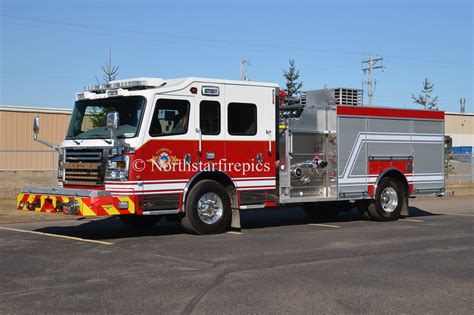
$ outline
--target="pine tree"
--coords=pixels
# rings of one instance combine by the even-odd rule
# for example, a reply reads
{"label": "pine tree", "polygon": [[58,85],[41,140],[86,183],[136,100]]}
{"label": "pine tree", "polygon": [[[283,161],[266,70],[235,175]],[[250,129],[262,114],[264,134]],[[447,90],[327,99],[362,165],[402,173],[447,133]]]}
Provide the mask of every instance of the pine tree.
{"label": "pine tree", "polygon": [[415,104],[423,105],[424,109],[433,110],[437,110],[438,96],[434,97],[430,96],[433,91],[434,84],[432,83],[426,78],[423,82],[423,88],[421,92],[418,96],[412,95],[412,98]]}
{"label": "pine tree", "polygon": [[303,83],[298,81],[299,77],[300,77],[299,70],[297,70],[295,66],[295,62],[292,58],[289,61],[289,66],[288,70],[283,70],[283,75],[286,80],[286,90],[287,98],[294,98],[298,96],[300,94]]}

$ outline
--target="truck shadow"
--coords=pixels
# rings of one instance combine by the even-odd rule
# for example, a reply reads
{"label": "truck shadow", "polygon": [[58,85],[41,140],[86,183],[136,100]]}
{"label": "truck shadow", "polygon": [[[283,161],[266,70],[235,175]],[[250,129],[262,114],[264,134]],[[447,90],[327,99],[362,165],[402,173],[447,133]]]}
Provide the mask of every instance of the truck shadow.
{"label": "truck shadow", "polygon": [[121,222],[119,218],[110,217],[102,219],[85,220],[78,224],[70,226],[54,226],[36,229],[36,231],[41,232],[95,240],[106,240],[154,236],[163,236],[181,234],[185,233],[179,222],[169,222],[164,219],[158,224],[149,228],[133,228],[128,226]]}
{"label": "truck shadow", "polygon": [[[132,228],[125,225],[117,218],[111,218],[88,220],[83,223],[70,226],[54,226],[37,229],[36,231],[48,233],[76,237],[95,240],[107,240],[157,236],[169,236],[186,234],[179,222],[171,221],[164,219],[154,227],[148,228]],[[344,212],[335,218],[329,219],[319,219],[309,218],[300,207],[291,206],[256,210],[247,210],[241,212],[241,219],[242,229],[261,229],[281,226],[304,225],[311,223],[330,223],[362,221],[356,209],[353,209],[349,212]],[[419,217],[439,215],[424,210],[416,207],[410,207],[410,211],[411,217]]]}

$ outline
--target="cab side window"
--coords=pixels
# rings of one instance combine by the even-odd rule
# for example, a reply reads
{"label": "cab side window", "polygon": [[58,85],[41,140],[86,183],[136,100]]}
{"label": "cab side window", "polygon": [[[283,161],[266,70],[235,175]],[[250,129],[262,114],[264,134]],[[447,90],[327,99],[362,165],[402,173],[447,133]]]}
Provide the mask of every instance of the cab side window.
{"label": "cab side window", "polygon": [[231,135],[247,136],[251,136],[256,135],[257,131],[257,108],[255,104],[247,103],[229,103],[228,108],[228,133]]}
{"label": "cab side window", "polygon": [[216,101],[202,101],[200,104],[200,127],[202,135],[219,135],[220,133],[221,118],[220,113],[220,103]]}
{"label": "cab side window", "polygon": [[164,99],[159,99],[156,104],[149,132],[150,136],[156,137],[160,136],[177,135],[187,133],[189,118],[189,111],[190,103],[186,100]]}

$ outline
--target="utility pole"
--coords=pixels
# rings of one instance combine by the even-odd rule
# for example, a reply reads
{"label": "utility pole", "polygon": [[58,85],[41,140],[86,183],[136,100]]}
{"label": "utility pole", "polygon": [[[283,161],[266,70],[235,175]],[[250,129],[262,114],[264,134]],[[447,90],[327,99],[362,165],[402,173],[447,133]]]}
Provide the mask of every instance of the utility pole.
{"label": "utility pole", "polygon": [[368,86],[368,92],[369,106],[372,106],[372,98],[375,91],[375,87],[377,83],[377,81],[373,79],[373,76],[374,70],[378,69],[382,69],[382,73],[385,69],[386,68],[382,65],[377,65],[378,62],[383,60],[383,57],[379,57],[373,58],[371,55],[368,60],[362,61],[363,67],[365,63],[366,64],[368,65],[364,68],[362,68],[362,69],[365,75],[368,71],[369,78],[367,82]]}
{"label": "utility pole", "polygon": [[461,98],[460,101],[460,113],[465,113],[465,104],[466,100],[465,98]]}
{"label": "utility pole", "polygon": [[250,66],[250,60],[242,59],[241,58],[240,65],[240,80],[247,81],[248,81],[247,72],[246,68],[249,64]]}

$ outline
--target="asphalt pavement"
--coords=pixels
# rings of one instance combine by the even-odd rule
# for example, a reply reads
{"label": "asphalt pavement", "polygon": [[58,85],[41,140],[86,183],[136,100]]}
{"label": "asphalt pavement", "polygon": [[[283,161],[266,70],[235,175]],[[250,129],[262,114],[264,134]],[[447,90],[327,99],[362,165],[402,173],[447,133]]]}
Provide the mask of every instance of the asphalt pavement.
{"label": "asphalt pavement", "polygon": [[73,220],[0,225],[0,314],[23,313],[185,313],[207,314],[224,313],[392,313],[471,314],[474,307],[474,255],[473,246],[474,200],[471,196],[410,200],[412,216],[393,222],[373,222],[360,220],[356,212],[346,213],[331,221],[311,221],[298,206],[244,211],[242,215],[243,232],[204,236],[186,235],[178,223],[164,220],[151,229],[137,230],[123,225],[117,218]]}

